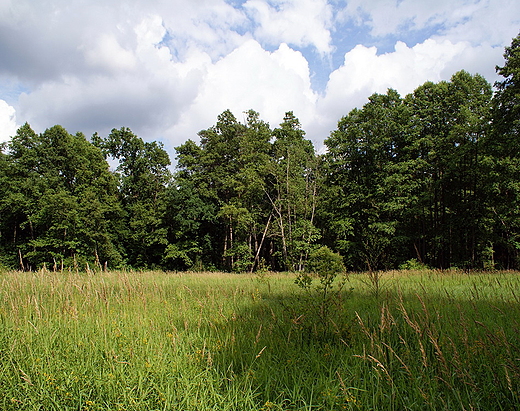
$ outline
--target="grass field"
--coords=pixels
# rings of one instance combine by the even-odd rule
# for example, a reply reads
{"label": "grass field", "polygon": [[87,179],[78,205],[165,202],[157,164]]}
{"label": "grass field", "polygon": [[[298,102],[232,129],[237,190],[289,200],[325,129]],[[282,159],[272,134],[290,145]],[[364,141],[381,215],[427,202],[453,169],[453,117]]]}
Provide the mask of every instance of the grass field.
{"label": "grass field", "polygon": [[407,272],[385,272],[377,290],[364,274],[349,274],[343,292],[323,306],[318,293],[310,293],[294,285],[295,274],[241,274],[140,272],[56,273],[42,271],[34,273],[0,272],[0,410],[408,410],[512,410],[520,408],[520,273]]}

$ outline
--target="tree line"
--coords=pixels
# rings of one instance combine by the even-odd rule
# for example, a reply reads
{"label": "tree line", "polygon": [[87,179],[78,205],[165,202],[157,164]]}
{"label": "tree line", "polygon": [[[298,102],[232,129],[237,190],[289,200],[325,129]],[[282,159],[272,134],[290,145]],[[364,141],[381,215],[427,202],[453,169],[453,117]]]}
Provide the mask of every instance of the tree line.
{"label": "tree line", "polygon": [[228,110],[219,115],[215,125],[199,133],[199,143],[189,140],[176,149],[176,172],[170,172],[170,159],[160,142],[145,142],[128,128],[115,129],[106,137],[71,134],[59,125],[37,135],[27,123],[0,149],[0,266],[29,270],[44,266],[50,269],[97,267],[251,271],[262,269],[302,271],[310,254],[324,245],[339,253],[350,270],[374,270],[396,268],[411,261],[439,268],[457,267],[514,269],[520,267],[520,34],[505,51],[505,65],[496,69],[503,80],[495,83],[495,89],[481,76],[462,71],[455,73],[450,81],[426,82],[404,98],[390,88],[386,94],[372,94],[367,104],[346,114],[325,141],[327,153],[318,155],[292,111],[287,113],[278,127],[272,128],[251,109],[242,123]]}

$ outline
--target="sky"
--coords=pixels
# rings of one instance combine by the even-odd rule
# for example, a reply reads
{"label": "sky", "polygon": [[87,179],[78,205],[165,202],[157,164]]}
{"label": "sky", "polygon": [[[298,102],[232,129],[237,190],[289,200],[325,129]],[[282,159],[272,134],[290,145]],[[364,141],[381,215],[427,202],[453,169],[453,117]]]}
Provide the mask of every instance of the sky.
{"label": "sky", "polygon": [[285,112],[292,110],[318,151],[341,117],[366,103],[371,94],[393,88],[404,96],[425,82],[447,80],[460,69],[483,75],[491,84],[498,79],[494,66],[503,64],[504,49],[520,32],[520,2],[515,0],[26,0],[0,0],[0,142],[8,140],[25,121],[38,133],[59,123],[71,133],[82,132],[89,137],[95,132],[106,137],[113,128],[127,127],[146,141],[162,141],[173,160],[176,148],[188,139],[198,142],[198,132],[215,124],[220,113],[229,108],[241,122],[245,120],[245,111],[253,109],[274,128],[282,122]]}

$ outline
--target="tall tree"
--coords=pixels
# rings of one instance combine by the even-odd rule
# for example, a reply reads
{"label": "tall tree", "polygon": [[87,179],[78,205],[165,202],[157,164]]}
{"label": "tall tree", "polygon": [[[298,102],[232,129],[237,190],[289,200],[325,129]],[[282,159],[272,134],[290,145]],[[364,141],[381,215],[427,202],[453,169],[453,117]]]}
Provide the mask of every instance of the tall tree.
{"label": "tall tree", "polygon": [[216,214],[205,221],[212,220],[215,228],[210,230],[213,234],[210,241],[213,245],[213,249],[220,257],[220,261],[214,261],[217,266],[225,269],[242,271],[252,269],[260,260],[261,234],[265,225],[265,216],[263,211],[264,179],[269,150],[270,129],[267,124],[259,119],[259,114],[251,110],[247,113],[246,124],[240,123],[230,111],[226,110],[218,118],[216,125],[199,133],[201,140],[200,148],[192,140],[177,148],[178,156],[178,172],[175,179],[180,185],[176,196],[186,196],[186,192],[196,192],[199,199],[197,209],[216,210]]}
{"label": "tall tree", "polygon": [[[178,148],[178,172],[175,179],[178,185],[174,197],[185,198],[196,192],[195,211],[190,218],[191,229],[200,230],[203,226],[200,219],[205,215],[205,222],[212,226],[210,239],[211,249],[221,258],[214,263],[217,267],[237,271],[252,270],[264,263],[275,269],[301,269],[318,235],[318,231],[313,222],[316,205],[316,160],[312,143],[304,139],[304,133],[293,113],[288,113],[279,128],[271,131],[268,124],[261,120],[256,112],[248,110],[245,122],[241,124],[228,109],[219,116],[216,125],[199,133],[201,140],[200,147],[190,140]],[[181,246],[171,246],[172,255],[178,259],[187,256],[186,262],[190,263],[194,260],[187,254],[195,252],[194,244],[183,240]],[[179,238],[201,238],[201,232],[188,236],[178,233]],[[275,142],[269,142],[274,135]]]}
{"label": "tall tree", "polygon": [[330,218],[330,230],[326,237],[335,241],[334,246],[342,251],[351,267],[375,269],[391,267],[412,258],[442,268],[456,265],[469,267],[482,266],[489,255],[489,218],[483,190],[484,184],[483,159],[479,149],[489,118],[490,85],[480,76],[461,71],[453,76],[450,82],[426,83],[402,100],[395,91],[389,90],[386,95],[374,94],[362,109],[355,109],[338,123],[338,127],[326,142],[330,151],[327,155],[329,190],[325,204],[328,209],[324,215]]}
{"label": "tall tree", "polygon": [[368,103],[361,109],[355,109],[339,121],[338,127],[325,142],[328,148],[325,158],[327,166],[327,183],[328,189],[320,211],[326,239],[345,256],[347,264],[354,269],[377,269],[388,267],[401,245],[396,234],[397,225],[406,205],[411,202],[410,184],[405,184],[409,178],[410,165],[406,163],[407,125],[410,116],[399,94],[393,90],[388,90],[386,95],[375,94],[370,97]]}
{"label": "tall tree", "polygon": [[128,128],[114,129],[107,138],[102,138],[95,134],[92,140],[95,145],[102,149],[106,157],[110,157],[118,162],[116,173],[118,177],[120,196],[126,216],[126,223],[122,235],[125,239],[128,262],[131,266],[152,267],[161,265],[164,252],[168,245],[167,234],[163,215],[165,211],[164,195],[167,186],[171,179],[171,174],[168,168],[170,161],[169,157],[162,144],[157,142],[145,142]]}
{"label": "tall tree", "polygon": [[491,131],[484,143],[484,148],[488,157],[487,168],[490,178],[488,184],[490,188],[489,195],[492,199],[491,207],[494,221],[492,244],[493,260],[498,266],[506,268],[518,268],[520,264],[520,184],[518,178],[520,171],[520,33],[505,50],[505,64],[501,67],[496,67],[497,73],[504,79],[495,83],[496,92],[493,98],[493,105]]}
{"label": "tall tree", "polygon": [[9,143],[9,151],[2,161],[7,168],[6,195],[0,201],[0,213],[5,216],[3,231],[7,237],[4,243],[11,266],[17,262],[24,268],[35,268],[44,263],[54,266],[73,265],[87,262],[116,265],[121,262],[121,251],[115,229],[120,209],[116,194],[116,183],[100,151],[89,143],[82,134],[71,135],[60,126],[55,126],[38,135],[25,123]]}
{"label": "tall tree", "polygon": [[428,82],[418,88],[405,99],[412,113],[411,126],[413,133],[411,146],[412,154],[417,161],[422,161],[425,167],[422,176],[424,184],[424,193],[421,197],[415,214],[420,217],[409,230],[420,234],[422,238],[416,240],[422,255],[432,265],[443,268],[455,265],[473,267],[481,265],[486,249],[486,209],[482,183],[483,173],[480,147],[489,119],[489,106],[492,93],[490,84],[481,75],[471,75],[463,70],[453,75],[450,82],[444,81],[436,84]]}
{"label": "tall tree", "polygon": [[312,142],[304,138],[305,133],[302,129],[299,121],[292,112],[287,112],[282,123],[273,132],[275,140],[272,146],[269,178],[270,188],[267,192],[272,208],[272,214],[276,222],[271,233],[271,237],[278,237],[278,249],[282,252],[281,268],[292,270],[303,270],[309,254],[315,242],[319,237],[319,232],[315,225],[315,218],[317,195],[317,181],[318,165]]}

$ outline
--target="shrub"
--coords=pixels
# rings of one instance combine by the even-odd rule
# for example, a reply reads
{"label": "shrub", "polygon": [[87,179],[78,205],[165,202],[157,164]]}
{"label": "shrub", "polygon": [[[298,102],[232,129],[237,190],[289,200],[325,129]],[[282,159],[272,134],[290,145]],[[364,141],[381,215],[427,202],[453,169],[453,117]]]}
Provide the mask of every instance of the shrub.
{"label": "shrub", "polygon": [[[340,254],[334,252],[327,247],[323,246],[311,253],[307,263],[305,272],[299,274],[295,281],[296,284],[309,292],[309,300],[305,305],[305,316],[313,325],[314,330],[319,330],[324,335],[338,332],[335,322],[332,317],[334,312],[333,307],[339,303],[341,299],[340,297],[345,281],[335,282],[337,275],[345,272],[345,268]],[[313,287],[313,281],[316,277],[320,283]],[[317,323],[321,326],[316,328]]]}
{"label": "shrub", "polygon": [[427,265],[421,262],[416,259],[411,259],[399,265],[399,269],[404,270],[413,270],[418,271],[425,270],[429,269]]}

